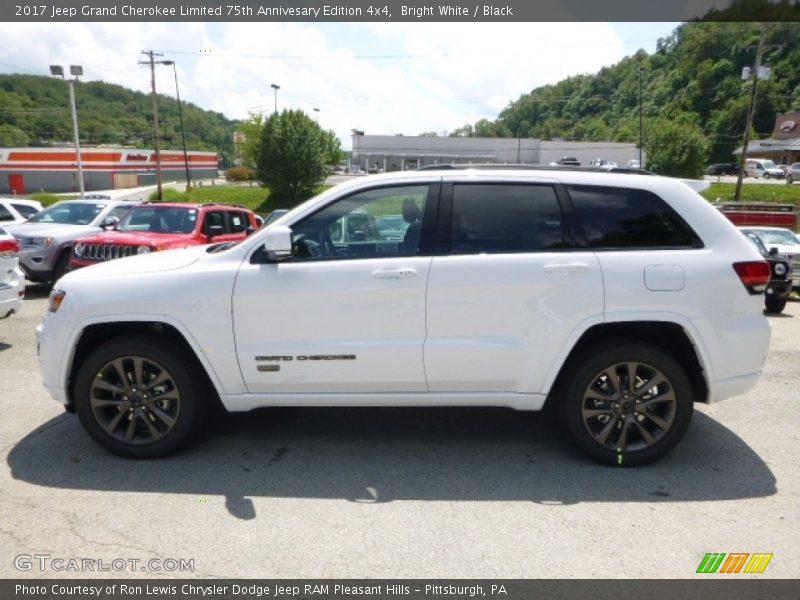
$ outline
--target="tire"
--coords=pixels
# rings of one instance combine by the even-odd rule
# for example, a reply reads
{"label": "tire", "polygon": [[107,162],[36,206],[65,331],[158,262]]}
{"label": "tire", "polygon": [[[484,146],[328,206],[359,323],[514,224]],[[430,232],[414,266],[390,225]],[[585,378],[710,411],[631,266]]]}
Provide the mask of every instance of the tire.
{"label": "tire", "polygon": [[[93,351],[78,369],[74,391],[75,409],[85,430],[103,448],[122,457],[137,459],[157,458],[174,452],[186,443],[200,428],[210,403],[203,374],[198,372],[195,357],[178,344],[162,336],[138,334],[115,339],[104,344]],[[163,399],[154,398],[153,392]]]}
{"label": "tire", "polygon": [[69,251],[65,251],[61,253],[56,261],[52,274],[51,280],[54,285],[59,279],[65,275],[69,267],[70,253]]}
{"label": "tire", "polygon": [[[608,465],[623,466],[640,466],[654,462],[669,453],[683,437],[689,426],[693,412],[693,396],[690,382],[683,368],[666,352],[655,345],[631,339],[620,338],[602,341],[586,348],[571,360],[562,376],[557,400],[562,422],[578,447],[594,460]],[[631,366],[638,384],[631,388],[627,384]],[[648,389],[644,384],[661,379]]]}
{"label": "tire", "polygon": [[766,297],[765,300],[765,311],[770,314],[776,314],[781,313],[784,309],[788,300],[784,298]]}
{"label": "tire", "polygon": [[769,180],[771,176],[770,175],[769,173],[764,173],[764,175],[762,176],[764,180]]}

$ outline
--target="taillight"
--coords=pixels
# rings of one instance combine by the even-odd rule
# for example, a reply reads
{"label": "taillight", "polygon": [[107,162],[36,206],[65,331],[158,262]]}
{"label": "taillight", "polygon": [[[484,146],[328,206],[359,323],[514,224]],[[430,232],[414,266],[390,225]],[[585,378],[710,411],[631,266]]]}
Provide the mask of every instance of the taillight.
{"label": "taillight", "polygon": [[733,264],[734,269],[749,293],[754,295],[763,293],[770,279],[771,274],[769,264],[765,261],[749,261],[747,262],[738,262]]}
{"label": "taillight", "polygon": [[20,247],[19,243],[15,238],[10,240],[0,240],[0,257],[5,258],[17,256],[19,252]]}

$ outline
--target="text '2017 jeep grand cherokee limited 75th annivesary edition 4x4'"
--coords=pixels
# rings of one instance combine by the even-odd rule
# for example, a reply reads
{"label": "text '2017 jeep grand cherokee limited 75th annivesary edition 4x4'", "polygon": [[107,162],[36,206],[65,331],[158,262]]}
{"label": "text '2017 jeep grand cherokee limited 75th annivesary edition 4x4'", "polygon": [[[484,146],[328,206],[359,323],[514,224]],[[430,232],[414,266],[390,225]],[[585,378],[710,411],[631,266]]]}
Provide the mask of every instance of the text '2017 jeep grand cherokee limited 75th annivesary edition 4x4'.
{"label": "text '2017 jeep grand cherokee limited 75th annivesary edition 4x4'", "polygon": [[[771,271],[755,247],[721,214],[681,181],[653,176],[570,170],[452,170],[379,174],[342,184],[307,202],[238,244],[189,248],[121,259],[67,274],[52,292],[48,314],[38,331],[44,385],[55,398],[76,412],[87,432],[106,449],[126,457],[157,457],[178,449],[198,429],[208,409],[218,401],[231,412],[267,406],[502,406],[535,411],[552,402],[575,442],[593,458],[609,464],[639,465],[669,453],[687,431],[695,402],[712,402],[747,392],[756,383],[768,350],[771,327],[763,314],[764,291]],[[402,215],[407,224],[402,239],[338,235],[353,214]]]}

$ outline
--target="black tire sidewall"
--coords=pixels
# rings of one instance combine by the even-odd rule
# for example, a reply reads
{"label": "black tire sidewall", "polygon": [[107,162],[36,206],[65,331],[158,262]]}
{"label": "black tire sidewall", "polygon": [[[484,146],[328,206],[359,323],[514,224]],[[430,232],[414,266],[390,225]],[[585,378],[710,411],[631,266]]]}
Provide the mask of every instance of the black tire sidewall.
{"label": "black tire sidewall", "polygon": [[[638,466],[652,463],[669,453],[685,435],[691,421],[694,399],[690,382],[683,368],[670,354],[654,345],[634,340],[616,339],[594,345],[574,358],[565,374],[564,383],[559,394],[558,403],[562,422],[578,447],[594,460],[605,464],[619,466]],[[581,408],[584,393],[593,378],[610,365],[632,361],[652,366],[664,374],[673,388],[676,398],[675,417],[671,428],[653,445],[640,450],[619,453],[596,442],[584,425]]]}
{"label": "black tire sidewall", "polygon": [[765,301],[765,309],[767,313],[774,314],[781,313],[784,309],[788,300],[784,299],[766,298]]}
{"label": "black tire sidewall", "polygon": [[[154,336],[137,335],[119,338],[106,343],[92,352],[81,365],[77,373],[74,391],[74,400],[76,412],[87,433],[101,446],[112,453],[128,458],[141,459],[161,457],[174,452],[187,442],[199,427],[207,405],[202,386],[197,383],[203,379],[198,377],[185,350],[169,340]],[[140,356],[165,368],[172,377],[180,393],[180,410],[178,419],[172,430],[159,440],[146,444],[128,444],[106,433],[94,417],[89,401],[90,387],[98,371],[111,361],[122,356]]]}

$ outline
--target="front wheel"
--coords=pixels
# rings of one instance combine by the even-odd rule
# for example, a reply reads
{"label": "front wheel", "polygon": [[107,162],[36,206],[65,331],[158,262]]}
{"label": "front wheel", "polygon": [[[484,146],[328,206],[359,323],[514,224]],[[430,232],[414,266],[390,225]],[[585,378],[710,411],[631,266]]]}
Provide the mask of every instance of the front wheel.
{"label": "front wheel", "polygon": [[572,360],[564,376],[558,401],[563,421],[573,440],[590,457],[605,464],[623,466],[637,466],[653,462],[671,451],[687,431],[693,411],[693,397],[690,383],[684,370],[668,353],[653,345],[635,340],[614,339],[588,347]]}
{"label": "front wheel", "polygon": [[200,426],[207,404],[204,380],[193,366],[195,360],[185,349],[168,339],[154,335],[138,335],[119,338],[106,343],[91,353],[79,368],[76,379],[74,399],[76,411],[84,428],[97,443],[114,454],[128,458],[154,458],[172,453],[188,441]]}

